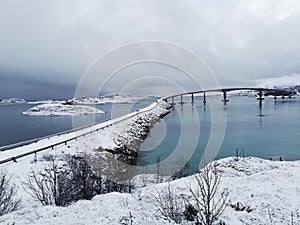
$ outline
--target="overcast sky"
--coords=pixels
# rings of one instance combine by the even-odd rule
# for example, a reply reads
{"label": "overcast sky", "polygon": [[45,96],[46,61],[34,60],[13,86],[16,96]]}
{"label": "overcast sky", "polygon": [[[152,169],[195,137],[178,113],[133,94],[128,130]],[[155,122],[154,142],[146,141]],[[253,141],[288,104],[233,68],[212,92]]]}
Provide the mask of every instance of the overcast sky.
{"label": "overcast sky", "polygon": [[[38,98],[65,98],[72,97],[79,81],[84,72],[94,60],[116,46],[131,42],[145,40],[160,40],[177,43],[193,51],[203,59],[215,74],[221,86],[252,86],[255,80],[292,74],[300,73],[300,1],[293,0],[277,1],[251,0],[202,1],[198,0],[132,1],[128,0],[118,1],[96,1],[92,0],[78,1],[51,0],[47,1],[33,0],[0,0],[0,98],[11,97]],[[145,75],[159,75],[158,67],[151,70],[150,66],[144,68],[128,69],[127,73],[137,71]],[[157,88],[153,82],[149,82],[148,88],[157,94]],[[173,72],[167,69],[161,73]],[[137,90],[142,88],[137,85]]]}

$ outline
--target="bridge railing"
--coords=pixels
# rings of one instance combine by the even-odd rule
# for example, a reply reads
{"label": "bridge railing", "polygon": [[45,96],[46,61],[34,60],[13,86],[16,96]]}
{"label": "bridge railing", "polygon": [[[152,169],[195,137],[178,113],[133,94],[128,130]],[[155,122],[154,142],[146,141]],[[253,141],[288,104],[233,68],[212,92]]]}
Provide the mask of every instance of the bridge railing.
{"label": "bridge railing", "polygon": [[[57,133],[45,136],[32,139],[24,141],[23,141],[16,143],[3,146],[0,147],[0,151],[4,151],[20,147],[24,146],[29,144],[36,143],[39,141],[44,139],[48,139],[52,137],[60,136],[66,134],[68,134],[73,132],[80,131],[81,130],[89,127],[93,125],[88,125],[86,126],[81,127],[74,129],[72,129]],[[103,121],[101,122],[104,122],[109,121],[107,120]]]}

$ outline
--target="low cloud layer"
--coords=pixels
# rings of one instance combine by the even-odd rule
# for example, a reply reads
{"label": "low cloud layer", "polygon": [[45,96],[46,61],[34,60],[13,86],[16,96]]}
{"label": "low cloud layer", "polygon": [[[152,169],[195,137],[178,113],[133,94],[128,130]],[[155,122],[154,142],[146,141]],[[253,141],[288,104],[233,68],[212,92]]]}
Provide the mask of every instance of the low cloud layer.
{"label": "low cloud layer", "polygon": [[[83,73],[94,60],[111,49],[125,43],[143,40],[162,40],[177,43],[188,48],[197,54],[207,63],[218,79],[222,86],[251,85],[254,80],[296,73],[300,72],[299,60],[300,56],[300,5],[299,1],[230,0],[223,3],[219,1],[200,1],[196,0],[186,1],[155,1],[94,1],[90,0],[84,1],[41,1],[31,0],[25,1],[5,0],[1,2],[0,15],[0,75],[2,84],[11,81],[20,82],[25,80],[24,85],[28,83],[47,83],[50,91],[52,86],[62,85],[71,87],[67,90],[73,90]],[[66,93],[66,89],[62,88],[61,95],[69,95],[70,91]],[[35,92],[39,93],[42,89],[37,86]],[[22,92],[22,85],[19,90],[26,96],[27,90]],[[153,85],[153,91],[158,89]],[[152,71],[143,71],[148,73]]]}

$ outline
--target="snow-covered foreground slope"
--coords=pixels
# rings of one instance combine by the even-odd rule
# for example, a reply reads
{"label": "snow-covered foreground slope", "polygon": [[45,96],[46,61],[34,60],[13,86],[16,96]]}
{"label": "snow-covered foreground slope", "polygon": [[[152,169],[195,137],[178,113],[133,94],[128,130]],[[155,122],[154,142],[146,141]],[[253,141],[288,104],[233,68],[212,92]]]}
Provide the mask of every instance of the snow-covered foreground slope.
{"label": "snow-covered foreground slope", "polygon": [[[260,158],[247,158],[236,161],[231,158],[219,160],[219,169],[222,176],[220,190],[227,187],[230,191],[229,200],[231,204],[241,203],[245,206],[249,206],[252,210],[251,212],[241,211],[237,211],[228,205],[220,219],[227,224],[234,225],[253,224],[271,224],[269,217],[269,213],[274,224],[291,224],[291,212],[293,212],[294,225],[300,223],[299,213],[300,205],[300,161],[290,162],[277,162],[259,159]],[[18,211],[0,217],[1,224],[75,224],[85,224],[89,225],[96,224],[128,224],[130,212],[133,217],[133,224],[170,224],[166,220],[162,219],[155,205],[155,200],[154,196],[157,192],[166,189],[169,183],[162,183],[160,184],[154,184],[134,190],[132,194],[111,193],[97,196],[90,201],[79,201],[68,207],[56,207],[50,206],[44,207],[32,204],[32,201],[25,202],[25,207]],[[196,181],[194,176],[184,178],[170,182],[170,184],[178,197],[183,195],[190,196],[187,186],[196,187]],[[190,222],[184,221],[183,224],[193,224]]]}
{"label": "snow-covered foreground slope", "polygon": [[38,116],[62,116],[77,115],[96,114],[103,113],[105,112],[101,110],[93,107],[88,106],[74,105],[62,104],[56,103],[58,104],[53,104],[49,103],[51,104],[44,104],[33,107],[24,112],[23,111],[23,115]]}

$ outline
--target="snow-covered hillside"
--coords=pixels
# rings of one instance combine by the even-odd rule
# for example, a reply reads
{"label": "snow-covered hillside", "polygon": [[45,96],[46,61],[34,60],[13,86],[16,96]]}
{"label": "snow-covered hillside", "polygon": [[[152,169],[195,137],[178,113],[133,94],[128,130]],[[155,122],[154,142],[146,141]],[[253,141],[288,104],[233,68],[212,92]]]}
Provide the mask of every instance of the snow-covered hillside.
{"label": "snow-covered hillside", "polygon": [[[253,87],[261,88],[280,89],[288,90],[292,91],[296,91],[298,96],[300,93],[300,74],[294,74],[277,77],[273,77],[255,80],[253,83]],[[257,91],[245,90],[241,90],[243,91],[232,91],[228,93],[228,95],[235,96],[241,96],[256,97],[257,95]],[[247,84],[245,87],[248,86]]]}
{"label": "snow-covered hillside", "polygon": [[93,107],[87,106],[76,105],[60,104],[43,104],[31,108],[23,113],[23,115],[38,116],[58,116],[77,115],[96,114],[100,113],[104,113],[105,112],[101,110]]}
{"label": "snow-covered hillside", "polygon": [[255,81],[255,85],[258,87],[271,88],[292,88],[296,86],[300,85],[300,74],[294,73],[295,74],[281,76],[279,77],[272,77],[264,79],[260,79]]}
{"label": "snow-covered hillside", "polygon": [[[277,162],[259,159],[260,158],[247,158],[236,161],[232,158],[219,160],[219,169],[222,176],[220,190],[226,188],[230,191],[228,205],[220,219],[223,223],[233,225],[255,225],[284,224],[291,224],[291,213],[293,213],[293,219],[295,225],[300,223],[299,213],[300,205],[300,190],[299,186],[300,178],[300,161],[290,162]],[[90,201],[79,201],[68,207],[55,207],[51,206],[43,207],[31,201],[25,202],[25,207],[15,212],[0,217],[0,224],[47,224],[52,225],[65,224],[85,224],[90,225],[95,224],[129,224],[131,212],[133,223],[141,225],[145,224],[172,224],[162,218],[155,203],[156,201],[154,197],[158,194],[156,193],[167,189],[168,183],[162,183],[160,184],[154,184],[134,190],[132,194],[120,193],[110,193],[96,196]],[[177,198],[181,198],[184,194],[188,199],[191,194],[188,190],[187,186],[196,187],[196,180],[194,176],[191,176],[170,182],[170,184]],[[229,205],[237,205],[248,207],[250,212],[245,210],[239,211]],[[184,220],[183,224],[194,224]],[[18,162],[15,166],[22,169]]]}

